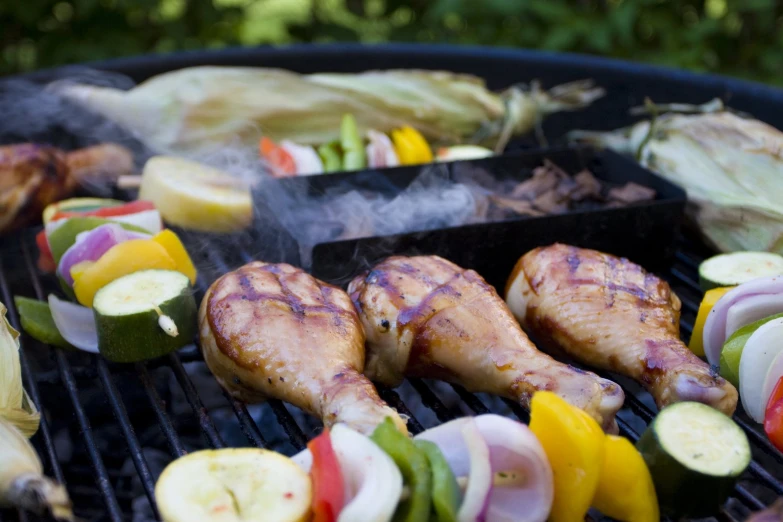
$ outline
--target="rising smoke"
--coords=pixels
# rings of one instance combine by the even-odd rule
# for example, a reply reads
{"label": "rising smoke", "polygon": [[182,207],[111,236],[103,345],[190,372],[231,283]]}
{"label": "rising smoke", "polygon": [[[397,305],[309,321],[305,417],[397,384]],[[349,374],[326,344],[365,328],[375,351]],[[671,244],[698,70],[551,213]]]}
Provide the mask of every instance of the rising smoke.
{"label": "rising smoke", "polygon": [[[379,174],[372,186],[355,184],[349,176],[323,190],[313,191],[310,184],[299,179],[282,181],[272,178],[255,151],[242,146],[238,143],[191,154],[189,158],[223,170],[251,185],[256,206],[255,230],[247,232],[240,242],[249,246],[252,256],[271,261],[293,261],[309,269],[310,253],[315,245],[342,239],[387,235],[460,225],[476,221],[486,207],[487,189],[469,181],[456,182],[449,177],[446,166],[422,167],[420,175],[404,189],[394,186]],[[104,142],[115,142],[131,148],[140,170],[149,157],[160,152],[145,147],[142,140],[104,118],[58,95],[58,87],[66,82],[87,83],[126,89],[135,85],[131,79],[119,74],[98,71],[82,67],[61,69],[55,76],[33,80],[13,80],[0,83],[0,143],[38,142],[72,149]],[[101,195],[111,194],[111,187],[89,187]],[[201,241],[203,249],[211,248],[206,241]],[[259,138],[264,129],[258,129]]]}

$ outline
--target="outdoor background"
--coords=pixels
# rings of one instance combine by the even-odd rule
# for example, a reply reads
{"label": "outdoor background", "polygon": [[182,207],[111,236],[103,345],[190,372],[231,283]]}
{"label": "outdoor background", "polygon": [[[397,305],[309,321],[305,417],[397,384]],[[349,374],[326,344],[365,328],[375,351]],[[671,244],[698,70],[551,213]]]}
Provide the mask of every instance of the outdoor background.
{"label": "outdoor background", "polygon": [[704,71],[710,71],[783,85],[783,1],[771,0],[293,0],[0,0],[0,75],[50,66],[144,53],[244,45],[347,41],[378,42],[389,41],[495,45],[588,53]]}

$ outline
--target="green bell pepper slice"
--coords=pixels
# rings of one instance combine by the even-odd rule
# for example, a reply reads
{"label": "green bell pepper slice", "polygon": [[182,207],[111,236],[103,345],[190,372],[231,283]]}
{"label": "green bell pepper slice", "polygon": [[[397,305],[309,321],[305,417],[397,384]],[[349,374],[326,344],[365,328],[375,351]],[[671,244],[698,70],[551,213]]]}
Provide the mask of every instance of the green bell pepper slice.
{"label": "green bell pepper slice", "polygon": [[364,169],[367,165],[367,162],[363,139],[359,132],[357,124],[353,115],[346,113],[343,117],[341,127],[341,144],[343,151],[343,170],[347,171]]}
{"label": "green bell pepper slice", "polygon": [[439,522],[457,522],[457,515],[461,501],[461,495],[458,483],[448,463],[436,444],[430,441],[416,440],[414,445],[426,455],[430,466],[432,479],[432,489],[431,493],[434,516],[430,519]]}
{"label": "green bell pepper slice", "polygon": [[392,522],[426,522],[430,521],[431,505],[431,474],[428,459],[425,453],[417,448],[413,441],[397,429],[391,419],[387,418],[375,430],[370,438],[385,452],[390,456],[400,470],[405,485],[409,491],[409,497],[399,503]]}
{"label": "green bell pepper slice", "polygon": [[328,173],[339,172],[342,168],[342,159],[339,150],[337,141],[319,146],[317,152],[323,164],[324,169],[324,173]]}
{"label": "green bell pepper slice", "polygon": [[15,296],[14,299],[20,318],[22,329],[33,338],[43,343],[67,349],[73,349],[73,346],[68,343],[60,333],[53,319],[48,303],[46,302],[19,296]]}

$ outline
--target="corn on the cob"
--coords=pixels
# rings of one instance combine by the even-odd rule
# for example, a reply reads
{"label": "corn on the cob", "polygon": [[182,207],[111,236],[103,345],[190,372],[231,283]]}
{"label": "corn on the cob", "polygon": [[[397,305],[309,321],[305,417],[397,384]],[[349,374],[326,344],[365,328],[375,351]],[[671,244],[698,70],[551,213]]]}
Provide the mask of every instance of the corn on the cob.
{"label": "corn on the cob", "polygon": [[25,436],[8,421],[0,416],[0,507],[13,506],[40,514],[47,509],[55,519],[70,521],[74,520],[70,501],[66,490],[60,485],[43,475],[42,466],[35,451]]}
{"label": "corn on the cob", "polygon": [[4,419],[22,432],[25,436],[30,437],[37,431],[40,420],[40,415],[34,404],[29,398],[23,387],[19,354],[19,333],[9,325],[6,316],[6,307],[0,302],[0,317],[2,321],[0,325],[0,418]]}
{"label": "corn on the cob", "polygon": [[18,332],[9,325],[5,317],[7,311],[4,305],[0,303],[0,394],[0,507],[14,506],[41,514],[47,508],[55,518],[62,520],[73,520],[69,498],[64,488],[44,476],[41,463],[35,451],[27,439],[38,430],[40,415],[22,386],[19,352]]}
{"label": "corn on the cob", "polygon": [[105,116],[132,131],[151,148],[161,152],[200,152],[229,144],[256,146],[261,133],[275,141],[289,140],[299,144],[320,145],[340,139],[340,121],[345,113],[353,114],[360,128],[387,132],[408,125],[416,128],[430,141],[449,146],[473,138],[496,141],[502,148],[511,135],[530,131],[546,114],[583,107],[604,94],[603,90],[592,86],[592,82],[575,82],[544,91],[535,84],[530,89],[516,85],[499,94],[489,91],[482,80],[474,76],[440,71],[408,70],[373,71],[356,74],[322,74],[302,75],[285,70],[264,68],[203,66],[183,69],[156,76],[128,91],[82,84],[60,83],[52,87],[61,94]]}
{"label": "corn on the cob", "polygon": [[574,139],[598,144],[626,153],[635,154],[640,163],[686,189],[689,200],[688,211],[706,238],[722,251],[761,250],[783,253],[783,132],[755,119],[742,117],[722,109],[720,105],[713,102],[694,109],[703,113],[691,115],[668,113],[654,119],[640,122],[631,127],[608,133],[576,132],[570,136]]}

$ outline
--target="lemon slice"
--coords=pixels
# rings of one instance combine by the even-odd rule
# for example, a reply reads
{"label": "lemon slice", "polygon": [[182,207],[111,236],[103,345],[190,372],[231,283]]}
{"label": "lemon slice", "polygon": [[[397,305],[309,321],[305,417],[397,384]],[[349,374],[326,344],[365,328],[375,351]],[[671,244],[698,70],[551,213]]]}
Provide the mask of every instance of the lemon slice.
{"label": "lemon slice", "polygon": [[249,186],[224,172],[193,161],[175,157],[155,156],[148,160],[143,171],[139,198],[153,202],[163,218],[167,223],[185,228],[208,232],[231,232],[243,229],[251,224],[253,217],[253,207]]}
{"label": "lemon slice", "polygon": [[197,451],[168,464],[156,484],[155,496],[164,522],[303,522],[309,519],[312,496],[310,477],[288,458],[272,451],[252,448]]}

